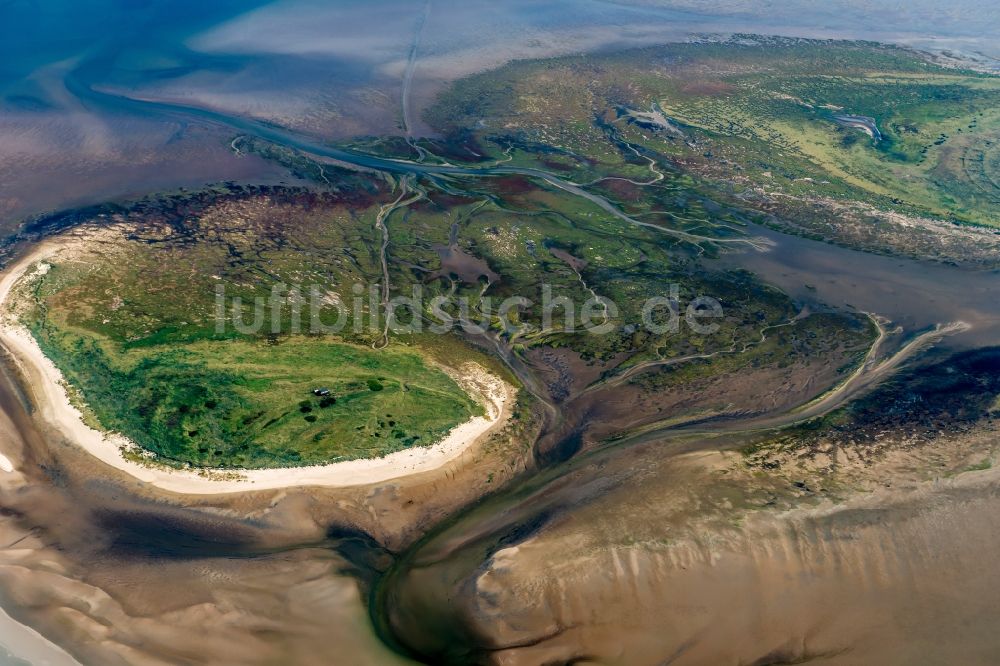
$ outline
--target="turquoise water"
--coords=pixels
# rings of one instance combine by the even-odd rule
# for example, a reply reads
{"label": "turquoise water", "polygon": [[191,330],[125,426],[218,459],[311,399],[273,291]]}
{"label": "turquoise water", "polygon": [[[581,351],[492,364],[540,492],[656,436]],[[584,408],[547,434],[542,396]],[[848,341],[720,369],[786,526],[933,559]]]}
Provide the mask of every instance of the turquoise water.
{"label": "turquoise water", "polygon": [[0,666],[32,666],[30,662],[19,658],[10,653],[7,649],[0,645]]}
{"label": "turquoise water", "polygon": [[171,55],[183,51],[182,42],[197,32],[262,4],[251,1],[218,0],[211,2],[198,2],[191,0],[162,0],[145,3],[123,0],[90,0],[86,2],[27,2],[13,0],[0,4],[0,86],[9,87],[22,83],[37,68],[71,58],[115,58],[130,51]]}
{"label": "turquoise water", "polygon": [[0,666],[31,666],[31,663],[15,656],[0,644]]}

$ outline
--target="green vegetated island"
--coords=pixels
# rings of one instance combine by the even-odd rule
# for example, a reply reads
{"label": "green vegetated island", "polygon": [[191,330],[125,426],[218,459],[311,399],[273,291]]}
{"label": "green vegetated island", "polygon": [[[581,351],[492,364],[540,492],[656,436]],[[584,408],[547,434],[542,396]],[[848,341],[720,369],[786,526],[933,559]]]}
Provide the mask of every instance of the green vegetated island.
{"label": "green vegetated island", "polygon": [[[225,282],[233,295],[265,295],[283,278],[322,272],[326,284],[353,284],[355,266],[338,267],[358,242],[343,227],[351,227],[347,210],[331,207],[312,212],[300,205],[277,206],[256,197],[228,203],[215,194],[205,197],[215,201],[188,229],[138,224],[133,236],[119,235],[88,243],[80,256],[54,260],[51,270],[32,281],[37,306],[23,316],[41,345],[80,394],[95,424],[120,432],[157,454],[160,460],[214,467],[258,467],[300,465],[378,456],[431,442],[483,410],[426,352],[402,344],[375,351],[366,340],[289,333],[291,307],[284,307],[274,336],[270,307],[259,333],[240,334],[233,326],[230,307],[226,331],[217,330],[215,285]],[[124,219],[145,218],[145,213],[131,211]],[[458,349],[452,359],[475,357]],[[244,316],[249,323],[255,315],[248,305]]]}
{"label": "green vegetated island", "polygon": [[[742,37],[619,53],[519,62],[457,82],[426,115],[445,139],[421,141],[431,164],[445,162],[494,171],[476,175],[392,175],[322,163],[314,156],[248,136],[236,137],[234,147],[280,162],[311,185],[304,187],[225,187],[193,193],[166,194],[83,212],[86,228],[104,230],[22,286],[30,304],[21,317],[76,391],[94,425],[122,433],[167,462],[225,468],[292,466],[377,456],[430,443],[483,409],[443,369],[469,359],[504,374],[497,349],[543,378],[536,397],[557,403],[610,384],[630,401],[629,420],[609,414],[605,436],[719,405],[763,377],[801,387],[803,401],[843,379],[861,362],[877,334],[867,315],[831,309],[802,312],[792,299],[748,272],[711,267],[704,259],[755,246],[751,221],[869,250],[951,259],[933,240],[936,224],[999,225],[996,179],[1000,177],[1000,80],[980,73],[939,67],[914,52],[871,44]],[[387,284],[392,297],[422,289],[425,305],[438,296],[465,298],[488,335],[389,333],[348,321],[341,333],[321,336],[291,333],[291,307],[266,312],[259,334],[217,329],[216,288],[247,303],[269,296],[276,285],[320,286],[326,303],[351,301],[353,284]],[[710,294],[725,307],[716,332],[696,336],[683,329],[656,334],[640,326],[642,304],[678,283],[681,301]],[[597,294],[617,304],[604,336],[571,329],[563,316],[543,327],[543,287],[578,304]],[[406,141],[382,138],[355,142],[352,149],[415,161],[420,156]],[[509,313],[517,328],[503,329],[491,305],[513,295],[533,302]],[[703,401],[677,402],[670,414],[654,399],[680,387]],[[369,318],[383,303],[366,301],[361,314]]]}
{"label": "green vegetated island", "polygon": [[[739,36],[725,42],[689,43],[609,55],[520,62],[458,82],[429,113],[434,122],[458,135],[470,130],[497,157],[558,170],[577,183],[607,176],[607,165],[617,163],[616,174],[631,180],[605,180],[593,186],[629,204],[640,198],[636,183],[650,181],[648,157],[676,171],[665,182],[712,193],[714,199],[730,201],[768,214],[770,223],[808,236],[877,251],[962,261],[971,256],[949,256],[932,221],[1000,226],[1000,79],[994,75],[939,66],[920,53],[870,43]],[[670,210],[682,225],[687,216]]]}

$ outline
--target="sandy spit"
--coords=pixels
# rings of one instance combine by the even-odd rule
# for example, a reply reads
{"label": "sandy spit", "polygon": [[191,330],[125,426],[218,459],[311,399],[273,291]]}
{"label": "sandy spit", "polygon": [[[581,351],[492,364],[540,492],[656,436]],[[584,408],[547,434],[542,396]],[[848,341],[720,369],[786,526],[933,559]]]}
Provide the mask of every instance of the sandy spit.
{"label": "sandy spit", "polygon": [[[372,484],[437,469],[473,450],[475,445],[506,424],[515,393],[514,388],[476,364],[466,364],[453,376],[484,403],[488,416],[474,418],[454,428],[445,438],[434,445],[397,452],[381,458],[348,461],[322,466],[260,470],[178,470],[160,465],[138,463],[124,457],[122,451],[136,446],[120,435],[98,431],[86,424],[79,410],[71,403],[62,373],[42,351],[33,337],[11,311],[9,300],[14,285],[30,270],[45,270],[44,260],[59,254],[67,239],[51,239],[40,244],[9,267],[0,277],[0,344],[11,353],[27,379],[41,420],[95,457],[141,481],[171,492],[183,494],[219,494],[300,486],[346,487]],[[73,238],[69,243],[85,241]]]}

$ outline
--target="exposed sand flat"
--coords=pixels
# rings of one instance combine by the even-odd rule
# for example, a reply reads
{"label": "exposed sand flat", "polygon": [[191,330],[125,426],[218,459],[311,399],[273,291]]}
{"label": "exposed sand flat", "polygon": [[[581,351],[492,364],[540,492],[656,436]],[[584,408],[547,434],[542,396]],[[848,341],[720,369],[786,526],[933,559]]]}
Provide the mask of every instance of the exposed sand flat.
{"label": "exposed sand flat", "polygon": [[[746,475],[731,483],[727,454],[703,452],[654,460],[657,454],[603,460],[595,467],[603,480],[628,467],[643,470],[596,502],[581,501],[582,489],[594,482],[584,473],[544,497],[533,495],[522,504],[502,507],[522,525],[538,524],[525,517],[558,506],[572,506],[571,519],[554,518],[536,533],[473,564],[451,554],[457,539],[444,537],[411,569],[390,613],[408,641],[434,650],[437,637],[425,628],[436,625],[419,614],[439,603],[463,623],[460,634],[490,654],[482,663],[527,666],[544,663],[606,663],[638,665],[773,664],[995,664],[1000,645],[996,628],[998,571],[992,556],[1000,541],[1000,470],[994,468],[944,477],[922,478],[926,460],[942,461],[957,445],[943,442],[932,451],[896,451],[872,468],[851,467],[874,483],[840,500],[811,498],[791,508],[735,508],[765,487],[765,497],[787,491],[788,481],[764,475]],[[972,452],[995,441],[995,430],[967,442]],[[892,486],[877,481],[892,476]]]}
{"label": "exposed sand flat", "polygon": [[0,608],[0,663],[7,664],[6,658],[22,659],[31,664],[50,666],[79,666],[79,662],[63,650],[46,639],[36,631],[15,621]]}
{"label": "exposed sand flat", "polygon": [[[185,494],[216,494],[301,486],[345,487],[370,484],[437,469],[458,458],[507,422],[515,389],[476,364],[466,364],[454,376],[463,386],[483,402],[488,416],[474,418],[456,427],[442,440],[431,446],[400,451],[381,458],[347,461],[324,466],[259,470],[210,470],[188,471],[138,463],[126,458],[121,451],[136,446],[122,436],[98,431],[85,423],[81,413],[71,402],[62,373],[44,354],[33,337],[11,312],[8,300],[14,285],[31,270],[46,270],[44,261],[66,249],[65,239],[53,239],[43,243],[9,267],[0,279],[0,344],[12,354],[27,378],[41,419],[101,461],[129,474],[137,479],[168,491]],[[86,240],[73,239],[70,244]]]}

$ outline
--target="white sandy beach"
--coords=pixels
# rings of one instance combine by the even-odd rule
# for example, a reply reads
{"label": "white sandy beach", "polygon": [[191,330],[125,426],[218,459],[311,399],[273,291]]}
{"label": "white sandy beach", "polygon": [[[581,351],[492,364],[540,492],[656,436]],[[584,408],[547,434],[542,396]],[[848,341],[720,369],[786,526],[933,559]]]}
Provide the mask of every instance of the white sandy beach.
{"label": "white sandy beach", "polygon": [[142,481],[168,491],[185,494],[214,494],[304,486],[345,487],[370,484],[437,469],[471,451],[476,443],[483,440],[507,422],[514,393],[513,387],[474,364],[468,364],[457,377],[466,389],[478,394],[487,410],[487,417],[476,417],[456,427],[442,440],[431,446],[405,450],[377,459],[363,459],[318,466],[261,470],[216,470],[186,471],[133,462],[122,455],[122,447],[132,445],[121,436],[99,432],[85,423],[79,410],[71,403],[61,372],[42,352],[34,338],[10,311],[8,300],[14,285],[32,268],[60,252],[58,240],[49,240],[41,244],[9,267],[0,277],[0,344],[12,354],[27,378],[41,419],[98,459]]}

